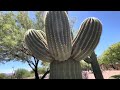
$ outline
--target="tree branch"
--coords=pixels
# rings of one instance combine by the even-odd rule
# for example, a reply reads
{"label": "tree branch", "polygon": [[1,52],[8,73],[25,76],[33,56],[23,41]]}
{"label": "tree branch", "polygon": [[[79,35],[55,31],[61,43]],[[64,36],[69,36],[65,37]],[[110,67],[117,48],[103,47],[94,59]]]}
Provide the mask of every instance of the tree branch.
{"label": "tree branch", "polygon": [[40,60],[37,60],[36,65],[38,65],[39,61]]}
{"label": "tree branch", "polygon": [[35,67],[37,65],[32,62],[33,61],[28,61]]}
{"label": "tree branch", "polygon": [[39,61],[39,60],[34,57],[36,67],[38,65]]}
{"label": "tree branch", "polygon": [[33,56],[35,63],[36,64],[37,63],[37,59]]}
{"label": "tree branch", "polygon": [[35,70],[32,66],[28,60],[26,60],[28,64],[32,69],[34,72]]}
{"label": "tree branch", "polygon": [[40,78],[43,79],[44,79],[46,75],[51,71],[49,70],[47,70],[45,74]]}

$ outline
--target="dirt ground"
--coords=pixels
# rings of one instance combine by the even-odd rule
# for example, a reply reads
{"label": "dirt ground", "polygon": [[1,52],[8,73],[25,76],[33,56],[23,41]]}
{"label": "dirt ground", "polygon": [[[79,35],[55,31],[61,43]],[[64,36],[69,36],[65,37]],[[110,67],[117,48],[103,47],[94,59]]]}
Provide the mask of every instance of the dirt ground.
{"label": "dirt ground", "polygon": [[[108,78],[114,75],[120,75],[120,70],[109,70],[105,71],[102,71],[102,72],[104,79],[110,79]],[[95,79],[94,74],[90,71],[88,72],[86,73],[88,74],[83,73],[83,78],[85,79],[84,75],[88,76],[87,77],[87,79]],[[43,79],[48,79],[49,77],[49,73],[48,75]],[[29,79],[34,79],[34,77],[28,77],[30,78],[26,78]]]}
{"label": "dirt ground", "polygon": [[[102,72],[104,79],[110,79],[108,78],[114,75],[120,75],[120,70],[112,70],[108,71],[102,71]],[[92,74],[94,73],[88,72],[88,79],[95,79],[94,75]]]}

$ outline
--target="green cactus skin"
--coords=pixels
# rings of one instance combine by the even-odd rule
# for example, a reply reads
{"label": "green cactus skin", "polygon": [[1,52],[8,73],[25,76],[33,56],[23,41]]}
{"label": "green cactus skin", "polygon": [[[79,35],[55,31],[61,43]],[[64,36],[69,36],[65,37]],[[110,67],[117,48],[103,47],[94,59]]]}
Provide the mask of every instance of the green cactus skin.
{"label": "green cactus skin", "polygon": [[102,31],[102,25],[100,21],[96,18],[92,17],[88,18],[82,23],[82,24],[78,33],[76,37],[73,41],[72,55],[73,59],[80,61],[80,60],[84,59],[92,53],[96,47],[99,42]]}
{"label": "green cactus skin", "polygon": [[43,37],[46,41],[46,36],[45,32],[41,30],[37,30],[38,32],[42,34]]}
{"label": "green cactus skin", "polygon": [[96,79],[104,79],[104,78],[100,69],[97,59],[95,52],[93,52],[91,56],[89,57],[91,58],[86,58],[84,61],[91,64],[92,68],[95,78]]}
{"label": "green cactus skin", "polygon": [[41,33],[41,31],[32,29],[31,29],[27,31],[25,35],[25,42],[28,48],[35,57],[41,60],[45,61],[49,61],[49,62],[53,60],[53,58],[51,57],[47,47],[47,43],[45,39],[44,38],[44,37]]}
{"label": "green cactus skin", "polygon": [[46,15],[45,24],[45,28],[47,40],[48,46],[49,51],[55,59],[56,60],[60,61],[64,61],[68,59],[71,55],[72,47],[71,35],[68,17],[65,11],[49,11]]}
{"label": "green cactus skin", "polygon": [[82,79],[81,69],[80,62],[72,59],[68,59],[70,60],[62,61],[63,62],[56,61],[56,60],[50,63],[50,79]]}

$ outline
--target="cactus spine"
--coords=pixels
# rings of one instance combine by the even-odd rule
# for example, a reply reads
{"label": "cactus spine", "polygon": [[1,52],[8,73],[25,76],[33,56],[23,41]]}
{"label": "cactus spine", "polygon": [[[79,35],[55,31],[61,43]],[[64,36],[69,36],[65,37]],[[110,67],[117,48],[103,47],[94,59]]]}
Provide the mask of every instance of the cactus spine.
{"label": "cactus spine", "polygon": [[67,14],[65,11],[50,11],[46,13],[45,22],[45,33],[37,30],[29,30],[25,35],[25,41],[29,50],[38,58],[41,60],[50,62],[50,79],[81,79],[82,77],[81,69],[79,61],[85,58],[91,54],[93,52],[97,45],[99,41],[101,34],[102,30],[102,26],[100,22],[97,18],[88,18],[83,22],[77,35],[75,38],[73,38],[71,30],[70,31],[69,20]]}

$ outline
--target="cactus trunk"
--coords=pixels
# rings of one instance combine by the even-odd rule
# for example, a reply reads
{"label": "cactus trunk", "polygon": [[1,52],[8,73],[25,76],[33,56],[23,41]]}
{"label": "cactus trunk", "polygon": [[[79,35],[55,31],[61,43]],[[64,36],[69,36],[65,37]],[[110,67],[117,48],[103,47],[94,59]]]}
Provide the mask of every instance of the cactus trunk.
{"label": "cactus trunk", "polygon": [[64,61],[60,62],[56,60],[54,60],[54,61],[50,63],[50,79],[82,79],[82,75],[81,71],[80,62],[72,59],[71,59]]}

